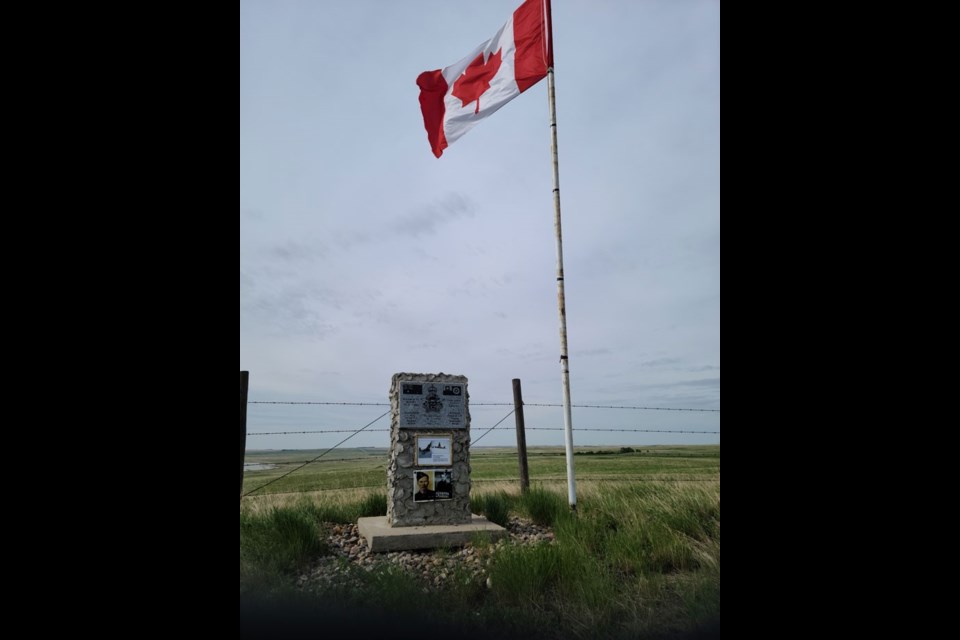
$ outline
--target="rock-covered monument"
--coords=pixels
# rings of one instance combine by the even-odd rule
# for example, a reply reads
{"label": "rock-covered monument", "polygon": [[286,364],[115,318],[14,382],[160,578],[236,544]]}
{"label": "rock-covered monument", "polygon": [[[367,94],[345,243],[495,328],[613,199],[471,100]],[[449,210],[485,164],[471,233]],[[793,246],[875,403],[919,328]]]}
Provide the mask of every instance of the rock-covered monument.
{"label": "rock-covered monument", "polygon": [[373,552],[457,545],[465,543],[478,531],[486,531],[495,539],[504,535],[506,530],[470,512],[470,420],[467,378],[461,375],[397,373],[393,376],[390,391],[391,417],[391,442],[387,472],[387,517],[361,518],[357,524]]}
{"label": "rock-covered monument", "polygon": [[[465,524],[471,522],[470,501],[470,420],[466,377],[457,375],[400,373],[393,376],[390,393],[391,415],[391,446],[387,477],[388,490],[387,517],[391,526],[408,526],[430,524]],[[426,476],[426,487],[421,487]]]}

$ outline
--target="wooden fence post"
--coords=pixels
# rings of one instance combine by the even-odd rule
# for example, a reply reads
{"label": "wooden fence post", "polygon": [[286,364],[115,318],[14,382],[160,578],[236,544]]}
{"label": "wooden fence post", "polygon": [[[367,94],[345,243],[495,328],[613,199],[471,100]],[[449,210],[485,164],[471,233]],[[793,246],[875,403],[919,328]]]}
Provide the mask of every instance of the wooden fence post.
{"label": "wooden fence post", "polygon": [[241,455],[240,474],[240,495],[242,496],[244,469],[245,445],[247,429],[246,426],[249,371],[240,371],[241,428],[241,442],[240,451]]}
{"label": "wooden fence post", "polygon": [[519,462],[521,487],[522,493],[526,493],[530,486],[525,434],[525,426],[521,385],[520,379],[512,379],[515,409],[517,436],[517,442]]}

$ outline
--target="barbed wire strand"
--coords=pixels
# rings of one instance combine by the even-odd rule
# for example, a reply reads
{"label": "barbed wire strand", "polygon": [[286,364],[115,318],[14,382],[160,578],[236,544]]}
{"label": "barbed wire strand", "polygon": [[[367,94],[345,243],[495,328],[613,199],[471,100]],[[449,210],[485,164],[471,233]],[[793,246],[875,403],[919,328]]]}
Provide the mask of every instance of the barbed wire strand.
{"label": "barbed wire strand", "polygon": [[478,437],[472,440],[470,444],[473,446],[481,439],[489,433],[495,429],[504,421],[508,418],[515,413],[516,409],[513,409],[505,416],[492,427]]}
{"label": "barbed wire strand", "polygon": [[248,404],[281,405],[325,405],[348,406],[390,406],[389,403],[375,403],[353,402],[323,402],[301,401],[248,401]]}
{"label": "barbed wire strand", "polygon": [[[260,432],[248,433],[247,436],[290,435],[310,434],[331,433],[352,433],[356,431],[356,429],[335,429],[331,430],[314,430],[294,431]],[[391,429],[368,429],[366,433],[381,432],[389,432]]]}
{"label": "barbed wire strand", "polygon": [[312,460],[295,468],[288,472],[244,494],[240,498],[244,498],[259,490],[264,488],[282,479],[303,468],[312,462],[322,457],[362,432],[368,427],[375,423],[391,412],[388,410],[375,419],[340,442],[328,449]]}
{"label": "barbed wire strand", "polygon": [[[687,434],[714,434],[719,435],[720,431],[669,430],[661,429],[602,428],[575,428],[574,432],[620,432],[643,433],[664,433]],[[247,433],[247,436],[292,435],[332,433],[354,433],[355,429],[336,429],[332,430],[314,430],[294,431],[260,432]],[[563,427],[525,427],[525,430],[563,431]],[[389,432],[391,429],[369,429],[366,433],[381,432]],[[509,425],[500,429],[513,429]],[[499,428],[495,425],[491,430]],[[497,425],[503,422],[502,419]]]}
{"label": "barbed wire strand", "polygon": [[[248,405],[308,405],[331,406],[390,406],[389,403],[343,402],[284,401],[248,401]],[[705,412],[720,412],[720,409],[671,408],[667,407],[628,406],[608,405],[588,405],[572,404],[572,408],[618,409],[637,410],[672,411]],[[491,403],[471,402],[469,406],[514,406],[513,403]],[[526,403],[522,406],[529,407],[562,407],[562,404],[542,403]]]}
{"label": "barbed wire strand", "polygon": [[[665,433],[688,434],[720,434],[720,431],[700,431],[678,430],[635,429],[613,428],[573,428],[573,432],[620,432],[643,433]],[[538,430],[563,431],[563,428],[559,427],[549,428],[525,427],[526,430]]]}
{"label": "barbed wire strand", "polygon": [[[620,409],[641,410],[672,411],[705,412],[720,412],[720,409],[671,408],[662,407],[629,406],[607,405],[590,405],[572,404],[572,408]],[[523,407],[554,407],[559,408],[563,406],[562,404],[544,403],[534,403],[524,402]],[[471,406],[513,406],[513,403],[471,403]]]}
{"label": "barbed wire strand", "polygon": [[[265,461],[260,462],[254,461],[245,461],[245,464],[284,466],[296,464],[306,464],[313,463],[320,464],[340,462],[356,462],[363,459],[354,458],[346,458],[303,461],[299,460]],[[694,454],[661,452],[643,453],[642,445],[634,445],[641,448],[633,452],[646,459],[659,458],[703,458],[718,459],[720,454]],[[556,452],[528,452],[528,458],[549,458],[566,456],[564,451]],[[486,457],[497,457],[503,455],[512,456],[516,454],[512,447],[502,447],[510,450],[509,453],[478,452],[473,454],[474,459],[479,456]],[[608,451],[601,453],[581,451],[576,451],[574,455],[626,455],[616,451]],[[583,445],[583,447],[593,446],[614,448],[621,445]],[[381,463],[368,471],[381,468],[385,465]]]}
{"label": "barbed wire strand", "polygon": [[[584,405],[572,404],[572,408],[618,409],[642,410],[665,411],[711,412],[715,412],[719,413],[721,409],[705,409],[683,408],[650,407],[640,406],[626,406],[604,405]],[[561,407],[564,405],[557,404],[524,403],[524,406],[539,407]]]}

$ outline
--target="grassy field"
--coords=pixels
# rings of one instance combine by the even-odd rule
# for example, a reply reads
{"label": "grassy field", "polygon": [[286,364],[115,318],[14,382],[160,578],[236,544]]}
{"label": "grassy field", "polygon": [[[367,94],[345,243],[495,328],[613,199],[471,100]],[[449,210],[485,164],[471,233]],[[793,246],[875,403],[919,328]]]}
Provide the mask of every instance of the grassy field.
{"label": "grassy field", "polygon": [[[379,570],[369,573],[344,563],[344,584],[307,592],[296,589],[296,578],[313,559],[326,554],[322,532],[329,522],[354,523],[357,517],[386,513],[385,468],[387,453],[384,449],[336,451],[241,501],[241,629],[261,626],[265,637],[278,637],[276,623],[300,617],[311,622],[310,631],[339,624],[366,631],[387,631],[392,639],[440,636],[465,640],[469,638],[636,638],[719,637],[720,603],[720,446],[660,447],[621,453],[619,447],[579,449],[575,458],[579,507],[575,514],[567,507],[565,457],[562,448],[530,448],[532,491],[520,494],[516,453],[508,449],[480,448],[472,451],[472,510],[500,522],[512,513],[552,527],[556,543],[529,546],[496,546],[477,541],[475,550],[489,560],[489,582],[481,583],[465,578],[434,591],[401,571]],[[278,464],[277,469],[247,473],[244,491],[249,492],[318,455],[319,451],[250,452],[247,462]]]}
{"label": "grassy field", "polygon": [[[247,452],[246,463],[277,464],[275,469],[246,472],[244,478],[244,495],[251,493],[251,497],[294,492],[345,492],[353,496],[372,490],[386,487],[387,449],[336,449],[283,479],[278,478],[320,455],[322,451],[300,450]],[[597,482],[698,481],[720,478],[720,445],[697,446],[659,446],[643,447],[632,453],[618,454],[620,447],[587,447],[575,449],[575,467],[578,484],[588,486]],[[472,479],[477,490],[487,490],[492,485],[497,489],[508,489],[511,483],[519,483],[519,465],[516,451],[506,448],[480,448],[471,451]],[[566,485],[566,462],[563,448],[534,447],[527,450],[530,478],[547,486]]]}

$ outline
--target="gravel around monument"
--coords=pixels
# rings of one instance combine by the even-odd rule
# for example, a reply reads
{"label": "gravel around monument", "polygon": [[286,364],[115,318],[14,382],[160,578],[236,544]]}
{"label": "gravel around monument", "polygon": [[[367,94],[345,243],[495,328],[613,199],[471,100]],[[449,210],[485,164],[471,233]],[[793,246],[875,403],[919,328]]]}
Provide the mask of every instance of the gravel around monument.
{"label": "gravel around monument", "polygon": [[360,586],[356,573],[357,569],[368,571],[394,566],[415,577],[422,583],[424,590],[441,587],[448,581],[456,579],[474,581],[487,585],[487,568],[494,552],[507,545],[553,544],[556,538],[550,528],[537,525],[529,520],[512,516],[506,526],[509,536],[494,544],[478,548],[471,544],[449,550],[436,550],[370,553],[366,541],[359,534],[357,524],[326,524],[323,528],[325,539],[332,553],[317,560],[300,574],[297,586],[305,590],[323,589],[331,587],[343,588]]}

